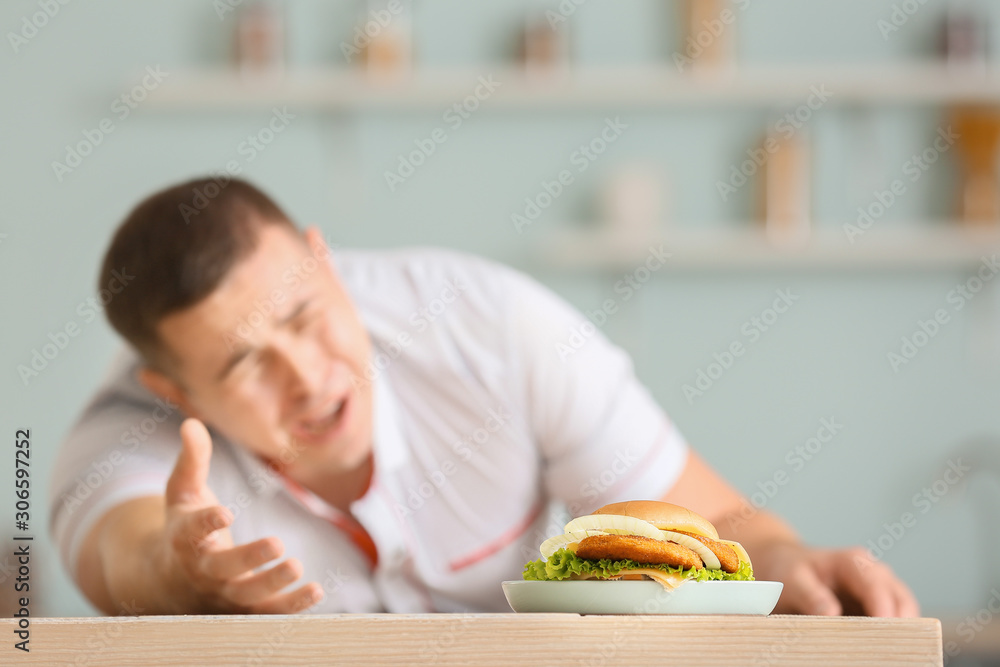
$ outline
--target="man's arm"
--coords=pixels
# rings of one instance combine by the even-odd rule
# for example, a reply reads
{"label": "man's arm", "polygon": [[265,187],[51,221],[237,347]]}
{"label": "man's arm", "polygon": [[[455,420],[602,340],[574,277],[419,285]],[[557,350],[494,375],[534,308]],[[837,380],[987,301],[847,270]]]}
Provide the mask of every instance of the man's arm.
{"label": "man's arm", "polygon": [[802,545],[794,530],[776,515],[753,507],[692,449],[681,476],[662,500],[694,509],[715,524],[722,537],[741,542],[753,560],[756,579],[782,581],[785,586],[776,609],[777,613],[798,613],[828,615],[859,613],[874,616],[919,616],[919,605],[909,589],[885,564],[874,560],[863,548],[839,549],[813,549]]}
{"label": "man's arm", "polygon": [[175,614],[190,613],[296,613],[320,601],[323,590],[313,581],[285,594],[279,591],[302,576],[302,565],[293,557],[259,573],[253,570],[282,555],[283,546],[278,538],[266,538],[235,547],[227,529],[233,520],[232,513],[220,504],[206,484],[211,453],[211,439],[202,423],[189,418],[181,427],[182,449],[163,495],[132,499],[111,509],[92,528],[82,544],[75,574],[82,591],[98,609],[108,614],[125,613]]}
{"label": "man's arm", "polygon": [[[502,319],[510,328],[513,367],[524,368],[524,409],[545,464],[545,487],[552,496],[563,501],[574,516],[611,502],[653,497],[673,483],[663,500],[688,507],[709,519],[728,537],[745,544],[759,578],[778,580],[786,584],[777,611],[817,614],[849,613],[858,610],[879,616],[916,615],[919,609],[911,593],[884,564],[872,560],[864,550],[819,550],[804,547],[791,527],[769,512],[756,510],[693,451],[635,376],[629,359],[587,319],[549,291],[517,272],[502,270],[508,315]],[[602,304],[604,318],[623,304],[610,298]]]}

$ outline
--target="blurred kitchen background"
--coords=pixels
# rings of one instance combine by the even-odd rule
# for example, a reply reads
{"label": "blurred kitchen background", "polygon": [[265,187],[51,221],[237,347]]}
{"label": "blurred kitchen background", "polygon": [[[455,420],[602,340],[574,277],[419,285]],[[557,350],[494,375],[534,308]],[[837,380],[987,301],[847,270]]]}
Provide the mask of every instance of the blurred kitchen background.
{"label": "blurred kitchen background", "polygon": [[[586,312],[604,333],[633,355],[638,374],[696,447],[758,505],[783,514],[814,545],[865,544],[913,586],[927,615],[940,616],[963,660],[1000,643],[991,607],[1000,608],[1000,536],[1000,290],[990,258],[999,251],[1000,3],[932,0],[553,0],[357,2],[215,0],[52,2],[21,0],[0,5],[0,116],[2,205],[0,244],[4,316],[0,393],[4,434],[31,427],[35,578],[44,615],[93,614],[62,572],[44,526],[47,471],[58,445],[120,344],[101,317],[88,319],[98,263],[112,231],[139,198],[183,178],[237,171],[271,193],[298,222],[318,224],[338,247],[443,246],[478,253],[528,271]],[[672,256],[661,269],[645,265],[650,247],[662,245]],[[2,506],[0,536],[13,532],[13,498]],[[71,322],[81,330],[59,350],[51,345]],[[11,456],[3,456],[0,479],[12,480]],[[0,566],[5,595],[13,570]],[[822,421],[841,423],[831,439]]]}

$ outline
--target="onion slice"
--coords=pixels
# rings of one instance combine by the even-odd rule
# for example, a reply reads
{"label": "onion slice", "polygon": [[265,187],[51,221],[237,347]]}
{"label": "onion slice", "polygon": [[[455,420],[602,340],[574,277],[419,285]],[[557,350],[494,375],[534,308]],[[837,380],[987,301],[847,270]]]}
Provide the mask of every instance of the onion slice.
{"label": "onion slice", "polygon": [[575,519],[566,524],[565,528],[566,534],[578,531],[595,530],[610,534],[638,535],[665,542],[662,532],[650,523],[633,517],[617,515],[587,515]]}
{"label": "onion slice", "polygon": [[720,542],[729,546],[735,550],[740,560],[748,563],[752,571],[753,568],[752,563],[748,554],[744,547],[739,542],[724,540],[717,540]]}
{"label": "onion slice", "polygon": [[551,555],[561,548],[565,548],[580,541],[586,537],[604,534],[602,531],[594,530],[586,530],[570,532],[555,536],[544,541],[540,546],[540,552],[543,558],[547,560]]}
{"label": "onion slice", "polygon": [[722,569],[721,563],[717,556],[710,550],[708,546],[693,537],[677,532],[666,530],[662,530],[661,532],[666,540],[671,541],[686,547],[696,552],[701,558],[706,568],[712,570]]}

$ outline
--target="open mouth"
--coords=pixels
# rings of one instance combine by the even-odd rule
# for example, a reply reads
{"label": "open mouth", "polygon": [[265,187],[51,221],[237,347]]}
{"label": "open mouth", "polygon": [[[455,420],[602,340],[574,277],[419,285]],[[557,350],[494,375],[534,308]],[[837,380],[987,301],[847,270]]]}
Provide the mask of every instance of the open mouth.
{"label": "open mouth", "polygon": [[336,434],[342,426],[350,401],[346,396],[332,404],[328,410],[315,418],[298,421],[295,427],[296,435],[301,438],[312,441],[321,440]]}

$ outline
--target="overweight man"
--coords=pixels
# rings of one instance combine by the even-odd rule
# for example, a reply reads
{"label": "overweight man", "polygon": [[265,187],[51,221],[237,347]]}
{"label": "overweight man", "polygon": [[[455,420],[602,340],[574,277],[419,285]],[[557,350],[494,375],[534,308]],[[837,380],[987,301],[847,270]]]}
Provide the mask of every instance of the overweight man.
{"label": "overweight man", "polygon": [[609,502],[656,498],[691,508],[715,523],[723,537],[743,542],[754,562],[757,578],[784,582],[778,613],[914,616],[920,612],[912,593],[888,568],[861,549],[816,549],[804,546],[786,523],[767,511],[747,512],[744,497],[706,464],[636,378],[629,358],[597,332],[569,356],[558,350],[586,319],[553,294],[517,271],[478,258],[431,249],[330,253],[316,228],[301,232],[267,196],[246,182],[197,180],[162,190],[139,204],[118,228],[104,259],[98,286],[128,274],[129,281],[104,307],[111,325],[128,343],[61,447],[54,474],[52,532],[64,563],[87,598],[104,613],[208,614],[220,613],[508,611],[499,582],[518,578],[544,538],[561,532],[566,517],[586,514]]}

